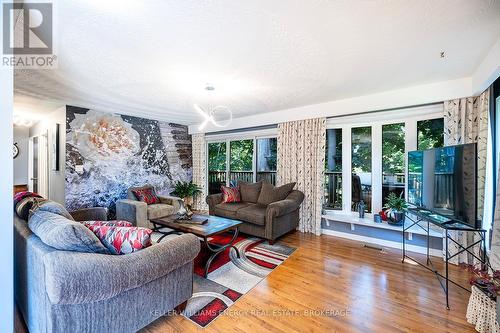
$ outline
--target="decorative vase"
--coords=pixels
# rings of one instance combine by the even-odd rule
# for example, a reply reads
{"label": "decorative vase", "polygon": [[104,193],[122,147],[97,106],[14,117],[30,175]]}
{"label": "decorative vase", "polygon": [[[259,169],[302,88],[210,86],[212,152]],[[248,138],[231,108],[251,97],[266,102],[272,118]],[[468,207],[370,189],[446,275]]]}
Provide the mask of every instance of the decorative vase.
{"label": "decorative vase", "polygon": [[366,205],[365,204],[363,200],[361,200],[358,204],[358,208],[359,218],[364,218]]}
{"label": "decorative vase", "polygon": [[401,225],[404,223],[405,217],[405,213],[401,211],[398,211],[393,209],[389,209],[387,212],[388,222],[389,223],[393,225]]}
{"label": "decorative vase", "polygon": [[[177,220],[191,220],[193,213],[190,209],[188,204],[186,204],[186,201],[189,202],[189,200],[185,200],[190,197],[188,197],[181,200],[179,200],[179,203],[180,207],[177,213]],[[191,203],[192,201],[192,196],[191,198]]]}

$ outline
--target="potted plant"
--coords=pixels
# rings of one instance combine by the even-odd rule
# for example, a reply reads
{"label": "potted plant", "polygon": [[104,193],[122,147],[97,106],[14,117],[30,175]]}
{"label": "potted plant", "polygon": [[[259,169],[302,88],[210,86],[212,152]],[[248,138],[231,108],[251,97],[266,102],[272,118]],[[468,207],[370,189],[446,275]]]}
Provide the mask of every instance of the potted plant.
{"label": "potted plant", "polygon": [[192,182],[187,182],[179,181],[175,184],[174,191],[170,194],[179,197],[182,199],[183,205],[185,207],[181,207],[181,210],[185,210],[187,212],[182,212],[183,215],[191,216],[192,214],[191,208],[194,200],[194,198],[197,194],[201,193],[201,188],[197,185]]}
{"label": "potted plant", "polygon": [[383,207],[387,209],[386,213],[388,221],[388,223],[396,225],[400,225],[404,223],[405,216],[405,212],[407,208],[407,204],[402,195],[398,196],[396,194],[391,192],[386,198],[387,204]]}
{"label": "potted plant", "polygon": [[462,263],[459,265],[467,270],[474,275],[469,279],[469,283],[473,286],[477,287],[481,291],[489,298],[496,303],[496,316],[498,322],[500,319],[500,305],[498,296],[500,292],[500,270],[494,270],[491,275],[488,270],[483,270],[473,265]]}

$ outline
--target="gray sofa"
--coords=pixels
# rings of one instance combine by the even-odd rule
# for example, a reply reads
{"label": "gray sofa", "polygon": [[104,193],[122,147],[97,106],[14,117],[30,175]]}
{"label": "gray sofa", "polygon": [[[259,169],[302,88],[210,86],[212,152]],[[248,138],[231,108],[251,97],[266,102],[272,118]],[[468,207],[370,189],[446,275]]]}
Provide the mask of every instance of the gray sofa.
{"label": "gray sofa", "polygon": [[143,227],[153,229],[154,227],[150,220],[170,215],[179,211],[180,205],[180,198],[169,196],[164,196],[158,195],[161,202],[158,204],[152,204],[148,205],[144,202],[138,201],[133,192],[134,190],[150,188],[154,187],[150,185],[147,185],[139,187],[132,187],[127,190],[127,199],[121,199],[116,202],[116,216],[118,220],[123,220],[128,221],[139,227]]}
{"label": "gray sofa", "polygon": [[[242,202],[236,203],[222,203],[223,199],[223,194],[215,194],[207,196],[206,201],[209,207],[209,214],[239,220],[244,222],[239,228],[240,232],[266,239],[272,244],[279,237],[297,228],[299,221],[299,212],[300,206],[304,198],[304,194],[298,190],[293,190],[287,195],[285,199],[272,202],[272,194],[265,198],[268,204],[258,203],[261,199],[261,193],[262,183],[248,183],[240,182],[239,186],[241,195]],[[264,184],[264,186],[273,186],[268,184]]]}
{"label": "gray sofa", "polygon": [[[196,237],[190,234],[185,234],[165,242],[159,243],[137,252],[125,255],[111,255],[65,251],[61,251],[47,245],[31,232],[26,221],[14,216],[15,255],[15,299],[30,332],[134,332],[177,307],[184,305],[192,295],[193,269],[193,261],[200,249],[200,243]],[[97,209],[90,209],[71,214],[79,220],[105,220],[106,211]]]}

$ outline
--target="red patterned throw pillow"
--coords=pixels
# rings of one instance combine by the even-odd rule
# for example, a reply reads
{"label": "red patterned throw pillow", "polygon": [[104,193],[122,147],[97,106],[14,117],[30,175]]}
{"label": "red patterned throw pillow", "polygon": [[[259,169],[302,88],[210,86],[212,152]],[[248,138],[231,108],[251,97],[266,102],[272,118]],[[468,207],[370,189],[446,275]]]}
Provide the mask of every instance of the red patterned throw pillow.
{"label": "red patterned throw pillow", "polygon": [[146,228],[138,227],[117,226],[111,223],[102,222],[100,226],[99,223],[91,224],[85,224],[100,240],[107,249],[113,254],[127,254],[141,250],[152,245],[151,238],[152,230]]}
{"label": "red patterned throw pillow", "polygon": [[142,189],[133,190],[132,193],[136,196],[137,200],[142,201],[148,204],[148,205],[161,203],[160,202],[160,200],[155,191],[153,188],[144,188]]}
{"label": "red patterned throw pillow", "polygon": [[222,202],[225,203],[236,203],[241,202],[241,197],[240,192],[238,187],[231,187],[221,186],[221,190],[223,195],[223,199]]}
{"label": "red patterned throw pillow", "polygon": [[130,222],[122,220],[112,220],[110,221],[83,221],[82,223],[90,229],[92,230],[92,227],[97,226],[108,226],[127,227],[133,227],[133,224]]}

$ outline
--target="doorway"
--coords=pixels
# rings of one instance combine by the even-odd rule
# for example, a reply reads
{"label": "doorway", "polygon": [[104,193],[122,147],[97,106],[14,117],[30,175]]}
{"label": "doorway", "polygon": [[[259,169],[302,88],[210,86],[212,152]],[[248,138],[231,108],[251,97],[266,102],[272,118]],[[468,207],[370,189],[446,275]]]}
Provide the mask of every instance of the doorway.
{"label": "doorway", "polygon": [[48,163],[49,159],[48,154],[48,133],[41,134],[43,135],[31,137],[29,141],[29,191],[37,193],[43,197],[48,198],[49,191],[48,186],[49,182]]}

